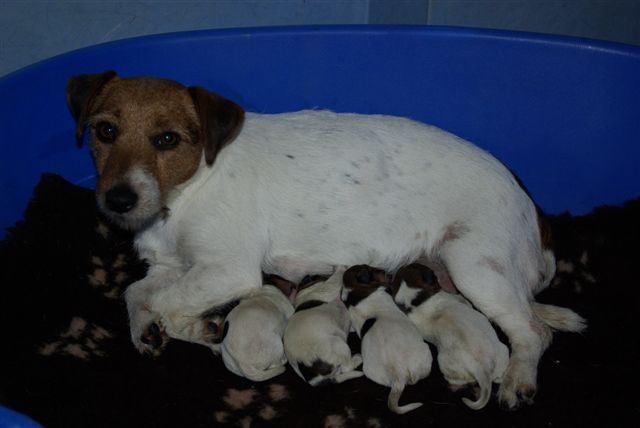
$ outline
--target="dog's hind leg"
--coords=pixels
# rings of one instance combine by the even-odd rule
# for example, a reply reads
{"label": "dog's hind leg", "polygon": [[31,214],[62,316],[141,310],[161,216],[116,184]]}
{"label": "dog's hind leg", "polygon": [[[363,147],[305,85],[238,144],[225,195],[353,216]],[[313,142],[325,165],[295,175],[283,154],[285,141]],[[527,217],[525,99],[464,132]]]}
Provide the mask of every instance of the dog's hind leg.
{"label": "dog's hind leg", "polygon": [[515,408],[522,403],[530,403],[536,392],[537,367],[540,357],[551,341],[551,329],[536,316],[531,307],[532,299],[529,285],[516,282],[524,280],[514,261],[508,257],[486,256],[478,253],[479,245],[470,245],[459,239],[447,246],[442,253],[452,278],[460,292],[477,308],[500,327],[508,337],[512,351],[506,373],[498,393],[499,403],[509,408]]}

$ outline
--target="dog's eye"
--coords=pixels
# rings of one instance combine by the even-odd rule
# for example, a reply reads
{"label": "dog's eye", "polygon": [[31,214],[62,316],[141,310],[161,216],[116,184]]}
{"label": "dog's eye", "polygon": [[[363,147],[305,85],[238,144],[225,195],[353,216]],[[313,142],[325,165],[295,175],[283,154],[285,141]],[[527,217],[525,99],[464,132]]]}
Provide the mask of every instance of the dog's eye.
{"label": "dog's eye", "polygon": [[106,143],[110,143],[114,141],[116,137],[117,131],[116,126],[109,122],[100,122],[95,125],[96,136],[101,142]]}
{"label": "dog's eye", "polygon": [[173,132],[164,132],[154,138],[153,143],[156,148],[160,150],[167,150],[176,147],[180,140],[180,136]]}

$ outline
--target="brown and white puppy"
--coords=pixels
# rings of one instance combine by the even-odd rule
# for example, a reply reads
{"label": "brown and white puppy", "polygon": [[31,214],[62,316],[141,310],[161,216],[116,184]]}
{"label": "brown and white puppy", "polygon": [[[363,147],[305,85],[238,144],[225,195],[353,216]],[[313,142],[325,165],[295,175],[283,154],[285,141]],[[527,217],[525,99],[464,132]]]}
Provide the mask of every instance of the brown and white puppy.
{"label": "brown and white puppy", "polygon": [[538,360],[551,340],[551,327],[532,308],[533,296],[549,284],[556,266],[539,212],[523,188],[505,166],[487,152],[441,129],[404,118],[381,115],[366,115],[313,110],[275,114],[245,113],[238,104],[201,88],[187,87],[173,81],[145,77],[123,78],[110,72],[72,77],[67,86],[68,105],[77,121],[77,135],[80,142],[86,125],[98,175],[96,194],[101,209],[119,225],[136,231],[135,246],[149,265],[147,277],[131,285],[125,293],[133,343],[142,352],[159,352],[167,336],[209,345],[215,338],[203,313],[260,287],[262,269],[298,283],[308,272],[330,274],[337,265],[370,264],[391,272],[421,257],[436,261],[460,293],[507,334],[513,354],[499,392],[500,400],[510,407],[531,401],[535,393]]}
{"label": "brown and white puppy", "polygon": [[344,304],[340,299],[342,288],[342,279],[345,269],[339,267],[331,277],[315,279],[299,286],[295,304],[295,313],[290,317],[283,337],[285,353],[289,363],[297,374],[311,385],[316,386],[327,383],[339,383],[364,375],[361,371],[356,370],[362,363],[362,357],[358,354],[352,355],[347,339],[351,326],[349,314]]}
{"label": "brown and white puppy", "polygon": [[456,389],[467,386],[478,384],[480,392],[475,402],[463,396],[462,401],[469,407],[476,410],[485,407],[491,396],[492,382],[500,383],[505,372],[509,361],[509,349],[499,340],[495,331],[486,317],[476,310],[460,295],[455,295],[441,290],[433,271],[425,266],[418,264],[412,264],[400,269],[396,274],[393,282],[394,298],[399,307],[403,308],[412,322],[417,326],[424,339],[437,347],[437,359],[439,367],[448,383]]}
{"label": "brown and white puppy", "polygon": [[294,309],[289,299],[289,295],[284,294],[291,290],[283,290],[274,285],[267,284],[241,300],[237,306],[230,311],[225,320],[222,334],[221,353],[226,368],[237,375],[245,377],[253,381],[263,381],[279,375],[286,370],[286,361],[282,339],[288,318],[293,314]]}
{"label": "brown and white puppy", "polygon": [[347,306],[354,326],[361,340],[361,350],[363,361],[363,370],[366,377],[377,383],[391,388],[387,403],[390,410],[399,414],[403,414],[422,406],[420,402],[399,406],[399,399],[406,385],[411,385],[428,376],[431,370],[432,358],[431,352],[417,328],[397,306],[394,302],[384,272],[364,265],[349,267],[344,276],[344,287],[342,296]]}

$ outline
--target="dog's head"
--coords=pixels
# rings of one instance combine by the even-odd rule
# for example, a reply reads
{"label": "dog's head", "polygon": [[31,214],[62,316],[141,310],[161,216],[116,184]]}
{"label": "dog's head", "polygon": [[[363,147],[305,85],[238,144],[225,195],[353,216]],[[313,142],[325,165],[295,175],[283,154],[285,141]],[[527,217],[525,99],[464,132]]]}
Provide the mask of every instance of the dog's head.
{"label": "dog's head", "polygon": [[67,98],[69,107],[77,123],[76,136],[80,145],[86,127],[90,131],[89,140],[98,175],[96,190],[99,207],[120,226],[135,230],[143,227],[162,213],[171,191],[194,175],[204,159],[207,165],[213,164],[220,150],[233,140],[240,130],[244,119],[244,110],[231,101],[198,87],[186,87],[174,81],[147,77],[121,78],[111,71],[106,73],[74,76],[67,84]]}
{"label": "dog's head", "polygon": [[389,290],[391,278],[385,271],[366,265],[355,265],[345,271],[343,277],[343,286],[342,299],[348,307],[357,305],[361,301],[382,287]]}
{"label": "dog's head", "polygon": [[394,277],[391,287],[395,302],[406,312],[416,307],[441,290],[438,280],[433,270],[421,264],[415,263],[400,268]]}

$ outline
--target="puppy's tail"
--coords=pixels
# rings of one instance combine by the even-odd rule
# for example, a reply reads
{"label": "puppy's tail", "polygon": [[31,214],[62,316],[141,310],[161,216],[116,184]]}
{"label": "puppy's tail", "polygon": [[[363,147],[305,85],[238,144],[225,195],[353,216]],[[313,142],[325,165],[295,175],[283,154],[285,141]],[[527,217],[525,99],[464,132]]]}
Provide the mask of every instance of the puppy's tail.
{"label": "puppy's tail", "polygon": [[392,383],[390,393],[388,397],[388,408],[395,413],[400,414],[404,414],[420,407],[424,404],[420,402],[411,403],[399,407],[399,400],[402,393],[405,387],[405,382],[396,381]]}
{"label": "puppy's tail", "polygon": [[534,302],[532,306],[534,314],[550,327],[555,330],[567,332],[583,332],[587,327],[587,323],[585,319],[570,309],[562,307]]}
{"label": "puppy's tail", "polygon": [[479,410],[486,406],[491,396],[492,388],[492,382],[489,375],[485,369],[480,369],[476,375],[476,380],[478,383],[480,391],[479,395],[475,401],[470,400],[469,398],[463,397],[462,400],[468,407],[474,410]]}

